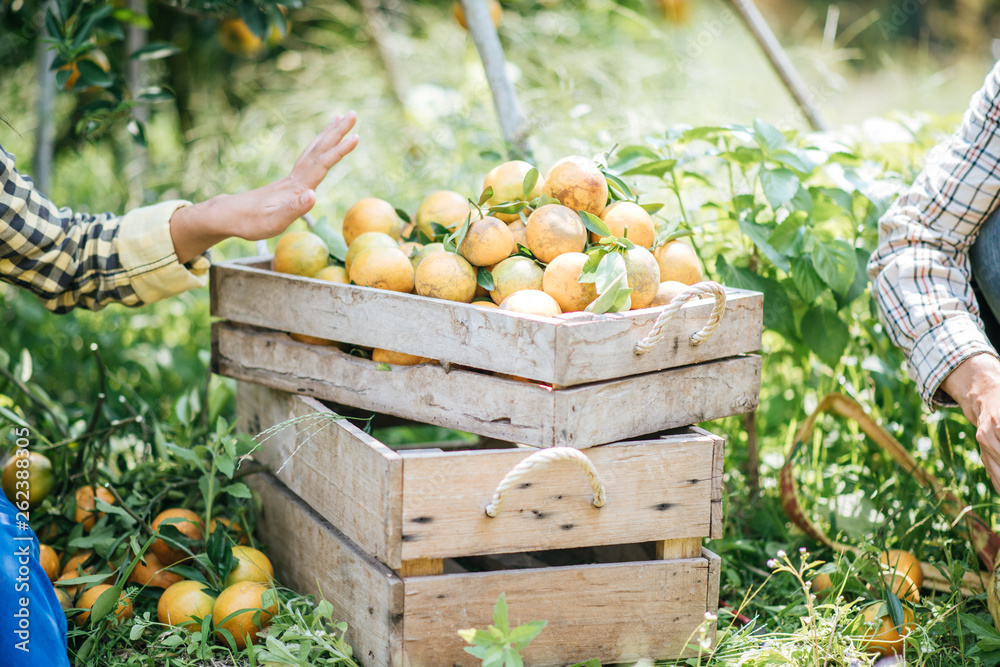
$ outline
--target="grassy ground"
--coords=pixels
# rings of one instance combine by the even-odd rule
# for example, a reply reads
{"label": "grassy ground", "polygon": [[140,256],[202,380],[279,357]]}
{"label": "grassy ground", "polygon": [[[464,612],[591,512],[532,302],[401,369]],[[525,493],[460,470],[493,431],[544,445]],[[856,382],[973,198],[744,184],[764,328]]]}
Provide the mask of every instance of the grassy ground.
{"label": "grassy ground", "polygon": [[[474,48],[464,33],[434,7],[413,7],[410,22],[399,21],[391,46],[407,86],[403,105],[395,98],[373,47],[353,32],[360,18],[346,2],[303,10],[285,52],[263,61],[237,60],[229,73],[208,73],[192,102],[197,124],[189,137],[180,138],[170,106],[159,109],[150,128],[150,169],[144,177],[148,198],[179,197],[194,199],[254,187],[282,175],[327,116],[351,107],[359,112],[360,148],[323,184],[315,212],[338,224],[345,209],[361,196],[380,196],[411,212],[426,191],[447,187],[472,194],[503,151],[492,106]],[[508,11],[501,31],[526,112],[537,127],[532,140],[540,167],[567,153],[591,154],[661,132],[678,122],[699,125],[766,119],[779,126],[804,128],[803,121],[748,34],[722,2],[698,4],[688,25],[676,26],[603,0],[587,0],[524,14]],[[929,466],[956,486],[979,511],[988,514],[991,500],[968,426],[954,413],[923,414],[910,384],[901,382],[877,396],[872,377],[879,374],[877,350],[843,371],[799,367],[777,354],[767,360],[759,423],[763,459],[761,494],[754,495],[745,476],[747,435],[739,419],[725,420],[710,427],[727,435],[726,538],[709,545],[724,557],[722,600],[761,620],[765,634],[752,636],[733,627],[713,663],[778,664],[809,664],[816,645],[829,639],[841,649],[839,664],[859,664],[841,630],[855,598],[869,596],[852,573],[843,603],[814,607],[791,570],[772,575],[768,563],[782,549],[791,554],[788,569],[798,571],[801,545],[845,573],[872,569],[872,557],[838,560],[789,527],[777,499],[776,475],[795,427],[827,390],[853,390],[884,407],[876,415]],[[197,401],[205,375],[209,339],[207,293],[195,293],[136,312],[119,309],[48,318],[31,298],[0,285],[0,326],[10,333],[8,351],[30,350],[48,393],[70,406],[92,391],[95,371],[85,358],[90,342],[99,342],[112,373],[111,390],[131,387],[164,416],[176,413],[179,403]],[[780,18],[795,40],[790,52],[830,120],[846,134],[877,145],[886,140],[885,127],[862,122],[875,114],[930,112],[954,118],[990,68],[987,56],[956,59],[919,50],[888,54],[857,72],[849,64],[851,42],[823,43],[820,20],[806,16]],[[817,437],[800,480],[810,506],[854,543],[908,547],[925,559],[974,567],[974,558],[938,513],[926,493],[882,456],[871,454],[852,427],[828,420],[825,435]],[[90,210],[121,209],[126,199],[115,154],[107,141],[59,156],[52,197]],[[923,602],[920,665],[983,664],[965,654],[972,636],[958,625],[958,611],[984,616],[982,601],[965,602],[945,593]],[[1,139],[28,173],[33,127],[31,69],[0,80],[6,113],[21,134],[6,132]],[[925,145],[899,147],[891,166],[908,174],[918,167]],[[217,252],[225,258],[251,254],[251,244],[231,241]],[[228,384],[217,379],[219,395],[225,397]],[[772,338],[764,339],[769,351],[781,348]],[[883,372],[898,378],[898,367]]]}

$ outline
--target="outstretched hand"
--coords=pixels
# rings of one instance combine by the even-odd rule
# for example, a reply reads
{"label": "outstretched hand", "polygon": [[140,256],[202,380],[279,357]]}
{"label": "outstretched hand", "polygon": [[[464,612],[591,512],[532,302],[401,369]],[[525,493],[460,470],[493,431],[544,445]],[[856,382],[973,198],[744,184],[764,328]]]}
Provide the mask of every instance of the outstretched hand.
{"label": "outstretched hand", "polygon": [[941,389],[950,395],[961,407],[965,415],[977,429],[976,437],[980,448],[980,457],[996,491],[1000,492],[1000,360],[989,354],[978,354],[963,361],[942,383]]}
{"label": "outstretched hand", "polygon": [[342,116],[336,116],[313,140],[301,154],[288,176],[260,188],[236,195],[220,195],[204,202],[177,210],[171,218],[171,235],[179,262],[184,263],[190,261],[217,243],[231,237],[254,241],[271,238],[284,232],[290,224],[310,210],[316,203],[315,190],[333,166],[358,145],[358,135],[346,136],[356,123],[356,114],[352,111]]}

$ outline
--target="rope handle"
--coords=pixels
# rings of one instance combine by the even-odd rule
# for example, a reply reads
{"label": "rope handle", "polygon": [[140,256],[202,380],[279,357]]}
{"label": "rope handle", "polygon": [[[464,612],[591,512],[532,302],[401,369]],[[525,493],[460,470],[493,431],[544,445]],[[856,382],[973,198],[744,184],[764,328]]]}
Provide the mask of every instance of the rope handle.
{"label": "rope handle", "polygon": [[539,450],[521,461],[508,472],[498,485],[489,504],[485,509],[486,515],[492,518],[497,517],[502,509],[506,496],[532,468],[548,463],[559,461],[571,461],[579,465],[588,478],[594,495],[593,505],[598,508],[604,506],[606,499],[606,493],[604,485],[592,461],[579,450],[571,447],[561,446]]}
{"label": "rope handle", "polygon": [[650,351],[664,336],[664,329],[679,311],[682,306],[688,301],[706,296],[713,296],[715,300],[715,306],[705,326],[690,337],[691,345],[698,345],[709,339],[719,327],[725,312],[726,296],[724,287],[715,281],[703,281],[692,285],[674,297],[660,314],[649,333],[635,344],[634,351],[636,355],[641,355]]}

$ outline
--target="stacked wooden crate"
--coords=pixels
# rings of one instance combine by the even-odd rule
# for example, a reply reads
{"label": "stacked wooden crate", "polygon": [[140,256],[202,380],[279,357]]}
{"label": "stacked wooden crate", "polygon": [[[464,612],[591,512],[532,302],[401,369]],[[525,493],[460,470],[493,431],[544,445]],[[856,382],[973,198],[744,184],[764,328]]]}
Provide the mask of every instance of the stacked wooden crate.
{"label": "stacked wooden crate", "polygon": [[[216,265],[212,279],[214,316],[213,361],[216,372],[239,380],[238,409],[241,429],[254,435],[288,422],[263,436],[254,457],[274,472],[254,482],[264,501],[264,536],[283,582],[327,598],[350,628],[349,639],[365,666],[476,665],[456,630],[489,625],[497,596],[506,593],[513,623],[547,619],[549,625],[525,652],[526,665],[557,665],[593,658],[609,663],[684,656],[718,599],[719,558],[702,547],[702,539],[721,536],[723,439],[690,425],[755,409],[759,393],[761,332],[762,296],[730,289],[721,325],[705,343],[690,343],[714,309],[710,299],[687,303],[667,326],[663,340],[645,355],[635,355],[635,344],[650,332],[662,308],[609,315],[573,314],[544,318],[272,273],[267,257]],[[378,423],[423,423],[468,431],[479,439],[391,448],[367,434],[349,415],[355,409],[375,412]],[[285,331],[424,356],[441,363],[390,367],[349,355],[341,349],[295,342]]]}

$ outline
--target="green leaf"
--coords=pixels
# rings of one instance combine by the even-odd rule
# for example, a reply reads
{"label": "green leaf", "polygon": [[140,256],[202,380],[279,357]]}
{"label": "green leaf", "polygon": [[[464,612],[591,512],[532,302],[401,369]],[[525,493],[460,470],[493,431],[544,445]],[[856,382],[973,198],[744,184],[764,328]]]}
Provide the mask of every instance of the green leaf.
{"label": "green leaf", "polygon": [[162,59],[179,53],[181,49],[172,43],[160,41],[151,42],[140,48],[132,52],[129,56],[130,59],[136,59],[142,61],[146,61]]}
{"label": "green leaf", "polygon": [[797,255],[801,250],[802,240],[804,233],[804,218],[802,213],[790,215],[780,224],[775,228],[766,241],[777,251],[787,256]]}
{"label": "green leaf", "polygon": [[477,282],[479,286],[488,291],[495,291],[495,286],[494,279],[492,273],[484,267],[477,267]]}
{"label": "green leaf", "polygon": [[221,489],[221,492],[226,493],[234,497],[244,499],[249,499],[253,497],[248,486],[240,481],[236,483],[227,485]]}
{"label": "green leaf", "polygon": [[789,202],[789,208],[796,211],[804,211],[807,215],[812,213],[813,209],[813,201],[810,191],[804,187],[800,185],[796,193]]}
{"label": "green leaf", "polygon": [[104,19],[112,14],[114,7],[110,2],[99,6],[89,13],[81,13],[81,20],[74,32],[75,37],[73,43],[73,50],[80,49],[84,44],[90,41],[96,25]]}
{"label": "green leaf", "polygon": [[266,39],[269,27],[269,22],[266,14],[260,9],[260,5],[256,2],[248,0],[243,0],[238,4],[238,9],[240,17],[247,25],[253,33],[262,39]]}
{"label": "green leaf", "polygon": [[673,170],[677,163],[677,159],[662,159],[638,165],[629,169],[621,174],[624,176],[632,176],[639,175],[652,176],[661,178],[669,171]]}
{"label": "green leaf", "polygon": [[[886,602],[890,619],[896,628],[901,628],[905,623],[905,617],[903,608],[900,601],[893,591],[886,589]],[[828,364],[832,366],[834,364]]]}
{"label": "green leaf", "polygon": [[617,176],[606,171],[602,170],[609,187],[613,191],[618,190],[626,199],[635,201],[636,197],[635,196],[627,184]]}
{"label": "green leaf", "polygon": [[519,650],[524,650],[528,645],[547,625],[547,621],[534,621],[519,626],[511,630],[509,637],[509,641],[517,646]]}
{"label": "green leaf", "polygon": [[848,326],[837,313],[820,306],[815,306],[804,315],[801,322],[801,332],[803,341],[821,361],[832,368],[838,364],[850,339],[850,332]]}
{"label": "green leaf", "polygon": [[509,632],[508,610],[505,593],[501,593],[495,604],[493,617],[494,621],[494,625],[498,630],[506,636]]}
{"label": "green leaf", "polygon": [[498,213],[505,214],[517,214],[524,210],[528,207],[528,203],[523,201],[518,202],[506,203],[489,207],[488,212],[491,216]]}
{"label": "green leaf", "polygon": [[770,170],[762,170],[760,176],[762,188],[766,198],[772,209],[776,209],[790,201],[799,190],[800,184],[798,177],[789,169],[782,168]]}
{"label": "green leaf", "polygon": [[168,89],[156,86],[145,88],[137,92],[136,97],[138,101],[150,103],[155,103],[174,99],[174,94]]}
{"label": "green leaf", "polygon": [[391,365],[385,362],[381,362],[377,364],[376,369],[378,371],[391,371]]}
{"label": "green leaf", "polygon": [[989,623],[972,614],[964,613],[960,613],[959,616],[961,623],[980,639],[1000,639],[1000,633]]}
{"label": "green leaf", "polygon": [[817,240],[812,250],[812,261],[815,269],[821,278],[836,292],[842,294],[846,293],[854,281],[857,268],[857,260],[853,246],[845,241],[838,239],[834,239],[830,241]]}
{"label": "green leaf", "polygon": [[768,241],[773,232],[772,228],[755,222],[750,220],[748,216],[741,215],[739,221],[739,226],[745,235],[751,239],[772,264],[784,271],[788,273],[789,267],[788,259],[772,247]]}
{"label": "green leaf", "polygon": [[650,203],[646,204],[641,204],[640,207],[644,209],[648,214],[653,215],[659,211],[663,208],[664,204],[660,203]]}
{"label": "green leaf", "polygon": [[612,235],[609,229],[602,219],[591,213],[586,211],[580,210],[578,212],[585,227],[590,231],[600,236],[604,237]]}
{"label": "green leaf", "polygon": [[122,591],[121,586],[114,586],[102,592],[92,606],[90,618],[90,625],[93,627],[102,620],[117,607]]}
{"label": "green leaf", "polygon": [[808,256],[794,258],[791,262],[791,276],[797,291],[805,303],[811,303],[825,290],[827,286],[815,270]]}
{"label": "green leaf", "polygon": [[97,63],[85,58],[77,59],[77,68],[79,69],[80,75],[74,86],[74,90],[80,90],[92,87],[106,88],[112,85],[114,80],[110,73],[103,70]]}
{"label": "green leaf", "polygon": [[834,294],[839,308],[843,308],[862,295],[869,283],[869,277],[867,271],[867,265],[869,258],[869,253],[861,248],[855,248],[855,253],[857,266],[853,282],[844,294]]}
{"label": "green leaf", "polygon": [[536,168],[532,167],[525,175],[522,183],[523,191],[523,197],[526,201],[529,197],[537,182],[540,174]]}
{"label": "green leaf", "polygon": [[786,337],[796,338],[795,324],[793,308],[782,286],[773,279],[760,276],[744,268],[730,265],[721,254],[716,260],[716,271],[725,285],[745,289],[762,292],[764,296],[764,302],[763,323],[766,328],[774,330]]}
{"label": "green leaf", "polygon": [[478,206],[482,207],[494,194],[494,190],[492,186],[487,186],[482,192],[478,201]]}
{"label": "green leaf", "polygon": [[776,151],[770,156],[773,160],[782,164],[787,167],[804,174],[809,174],[815,166],[802,150],[792,147]]}
{"label": "green leaf", "polygon": [[618,252],[609,252],[601,259],[595,272],[595,289],[601,295],[623,276],[627,285],[627,267],[623,255]]}
{"label": "green leaf", "polygon": [[[585,311],[598,314],[614,312],[623,307],[624,303],[629,297],[632,290],[627,287],[627,276],[623,273],[616,277],[611,284],[592,302],[585,309]],[[611,253],[615,256],[619,253]]]}
{"label": "green leaf", "polygon": [[348,248],[345,240],[342,234],[336,230],[328,223],[325,218],[321,218],[312,228],[311,231],[322,239],[327,246],[330,255],[334,257],[341,262],[345,260]]}
{"label": "green leaf", "polygon": [[777,128],[757,118],[753,124],[753,135],[755,140],[764,148],[770,152],[773,153],[782,149],[787,145],[787,140],[783,133]]}
{"label": "green leaf", "polygon": [[465,222],[452,234],[446,239],[446,250],[452,243],[456,250],[462,243],[471,225],[471,212],[470,212]]}

